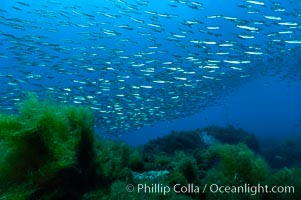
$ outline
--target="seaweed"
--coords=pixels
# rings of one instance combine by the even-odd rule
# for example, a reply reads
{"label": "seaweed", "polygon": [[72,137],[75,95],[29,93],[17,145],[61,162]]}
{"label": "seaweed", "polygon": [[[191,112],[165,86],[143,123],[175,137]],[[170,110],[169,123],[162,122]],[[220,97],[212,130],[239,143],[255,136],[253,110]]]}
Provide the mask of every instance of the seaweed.
{"label": "seaweed", "polygon": [[53,199],[70,198],[77,199],[90,183],[95,173],[94,133],[93,128],[94,123],[93,114],[83,107],[66,106],[58,105],[48,101],[39,101],[35,96],[30,95],[26,101],[22,104],[18,115],[1,115],[0,120],[0,141],[1,145],[0,174],[0,185],[5,196],[10,196],[21,191],[15,188],[23,188],[29,186],[30,190],[25,190],[30,199]]}
{"label": "seaweed", "polygon": [[[28,200],[41,199],[46,200],[75,199],[124,199],[169,199],[173,200],[180,199],[186,200],[190,199],[285,199],[296,199],[300,196],[301,174],[300,168],[286,168],[273,172],[262,157],[255,151],[249,148],[258,141],[240,129],[224,128],[205,129],[221,142],[208,145],[203,144],[200,134],[205,130],[200,129],[186,132],[174,132],[169,136],[150,142],[142,149],[134,148],[122,142],[101,139],[95,135],[93,113],[84,107],[66,106],[47,101],[40,101],[31,94],[26,101],[21,105],[19,113],[14,115],[0,114],[0,189],[1,193],[0,200]],[[181,187],[192,183],[196,185],[213,184],[236,186],[247,184],[251,186],[259,183],[271,186],[293,186],[295,193],[285,194],[267,194],[263,193],[255,195],[234,193],[230,194],[208,192],[200,194],[185,192],[178,194],[171,192],[165,195],[161,193],[134,192],[128,192],[125,187],[129,184],[136,186],[140,183],[151,185],[158,183],[171,188],[177,184]],[[284,151],[288,153],[288,147]],[[238,132],[238,136],[233,136]],[[297,145],[293,148],[298,149]]]}
{"label": "seaweed", "polygon": [[[207,176],[202,180],[203,184],[213,184],[231,186],[237,186],[246,184],[251,186],[256,185],[259,183],[265,183],[270,175],[270,171],[268,166],[264,160],[259,156],[257,155],[244,144],[233,145],[225,144],[223,145],[217,145],[213,146],[208,150],[212,158],[217,160],[217,165],[213,166],[207,173]],[[247,193],[242,194],[234,193],[229,194],[219,193],[206,193],[206,199],[261,199],[261,195],[251,196]]]}
{"label": "seaweed", "polygon": [[274,186],[280,186],[282,192],[278,192],[274,194],[273,193],[269,194],[265,194],[264,199],[269,200],[282,200],[295,199],[299,199],[301,195],[301,169],[299,168],[284,168],[274,173],[270,178],[267,183],[270,187],[270,188]]}

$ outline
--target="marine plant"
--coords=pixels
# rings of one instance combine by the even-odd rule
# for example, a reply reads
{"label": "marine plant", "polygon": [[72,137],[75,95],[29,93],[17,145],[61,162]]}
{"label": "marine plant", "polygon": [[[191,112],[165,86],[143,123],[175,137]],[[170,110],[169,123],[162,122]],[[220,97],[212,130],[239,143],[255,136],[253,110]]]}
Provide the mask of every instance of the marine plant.
{"label": "marine plant", "polygon": [[[196,140],[196,145],[189,146],[199,135],[201,129],[189,132],[175,132],[170,136],[147,144],[143,151],[133,148],[122,142],[101,139],[95,136],[93,114],[86,108],[60,105],[50,101],[39,101],[36,96],[31,95],[20,107],[19,113],[11,115],[0,114],[0,200],[18,200],[41,199],[46,200],[69,199],[81,199],[85,200],[102,199],[147,199],[151,200],[160,199],[182,200],[197,199],[251,199],[277,199],[281,200],[296,199],[301,195],[301,168],[286,168],[272,173],[264,159],[257,154],[245,144],[213,144],[206,148],[201,141]],[[125,191],[128,184],[146,183],[150,185],[159,182],[172,187],[176,184],[186,185],[190,183],[197,185],[209,184],[232,185],[248,184],[253,185],[260,183],[269,185],[294,186],[295,194],[259,194],[252,196],[248,194],[224,194],[220,193],[190,194],[179,194],[171,193],[164,195],[158,193],[150,194]],[[224,136],[218,136],[220,141],[226,142],[230,137]],[[163,147],[172,137],[173,139],[170,146]],[[248,138],[248,136],[238,136],[238,138]],[[236,141],[249,141],[246,139],[239,139]],[[155,146],[155,151],[148,149]]]}
{"label": "marine plant", "polygon": [[284,168],[282,169],[277,171],[271,176],[267,182],[267,183],[270,187],[270,188],[274,186],[280,186],[280,190],[281,192],[265,194],[263,199],[270,200],[282,200],[295,199],[299,199],[301,195],[301,169],[299,168]]}
{"label": "marine plant", "polygon": [[219,145],[215,146],[210,150],[214,153],[216,153],[216,155],[219,160],[219,168],[224,175],[229,178],[234,178],[237,180],[242,181],[246,183],[253,184],[257,184],[258,182],[262,182],[268,177],[269,168],[265,161],[260,156],[256,154],[245,145],[243,144],[234,145],[230,145],[224,144],[226,145]]}
{"label": "marine plant", "polygon": [[184,153],[185,152],[178,152],[175,156],[174,166],[174,170],[179,173],[183,174],[186,179],[188,183],[198,183],[199,179],[199,173],[197,163],[194,157]]}
{"label": "marine plant", "polygon": [[[103,196],[97,199],[110,200],[143,200],[147,199],[148,200],[191,200],[193,199],[188,196],[179,194],[175,194],[174,192],[170,192],[164,195],[163,193],[157,192],[146,192],[142,191],[138,192],[137,189],[132,192],[129,192],[125,189],[128,184],[127,182],[121,181],[116,181],[111,185],[109,193],[105,196]],[[145,184],[150,186],[154,183],[146,181],[142,184]],[[88,198],[91,199],[93,198]]]}
{"label": "marine plant", "polygon": [[80,107],[57,105],[49,101],[39,101],[35,96],[30,95],[26,101],[22,104],[18,115],[0,115],[0,187],[3,193],[1,199],[16,196],[23,193],[21,196],[25,199],[27,197],[37,199],[52,199],[67,198],[77,199],[85,189],[94,182],[95,176],[95,169],[94,132],[93,127],[94,124],[93,113],[89,112],[86,108]]}
{"label": "marine plant", "polygon": [[[205,184],[209,184],[228,185],[232,186],[248,184],[252,186],[252,185],[256,185],[259,183],[265,183],[269,175],[269,168],[265,161],[261,157],[257,155],[244,144],[233,145],[225,144],[220,144],[211,147],[208,151],[211,153],[211,158],[216,160],[217,164],[211,168],[208,172],[206,177],[201,181]],[[256,196],[252,196],[249,194],[238,194],[206,193],[206,199],[260,199],[261,197],[258,193]]]}
{"label": "marine plant", "polygon": [[98,141],[96,147],[97,151],[96,161],[98,164],[97,170],[97,174],[101,175],[104,179],[104,183],[107,187],[113,182],[117,180],[123,180],[123,181],[131,179],[132,174],[131,172],[130,165],[129,161],[134,150],[126,144],[122,142],[113,141],[109,140],[104,141]]}

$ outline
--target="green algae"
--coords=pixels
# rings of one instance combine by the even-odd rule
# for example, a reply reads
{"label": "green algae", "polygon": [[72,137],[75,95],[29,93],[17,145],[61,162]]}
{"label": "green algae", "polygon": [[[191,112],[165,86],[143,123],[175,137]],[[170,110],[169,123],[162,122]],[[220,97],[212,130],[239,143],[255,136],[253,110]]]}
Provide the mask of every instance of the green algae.
{"label": "green algae", "polygon": [[[73,197],[81,190],[77,190],[84,182],[86,175],[93,173],[92,167],[95,155],[94,148],[93,114],[85,108],[79,107],[57,105],[50,102],[40,102],[35,96],[31,96],[21,105],[19,115],[0,115],[0,141],[1,145],[0,172],[0,185],[4,194],[9,196],[21,185],[30,185],[31,197],[41,198],[48,195],[50,187],[53,194],[48,198]],[[71,174],[73,178],[77,179],[71,185],[69,178]]]}
{"label": "green algae", "polygon": [[[124,143],[100,139],[94,135],[94,121],[93,114],[87,108],[59,105],[50,101],[40,101],[34,96],[30,96],[21,106],[18,114],[12,115],[0,114],[0,200],[30,200],[37,199],[46,200],[69,199],[124,199],[148,199],[152,200],[159,199],[183,200],[194,199],[284,199],[297,199],[300,195],[301,176],[300,168],[285,168],[278,171],[272,171],[264,159],[245,144],[225,144],[221,142],[208,146],[190,145],[191,135],[198,136],[193,131],[186,135],[172,134],[179,137],[173,138],[172,147],[151,151],[131,147]],[[255,195],[245,194],[226,194],[205,192],[196,194],[186,193],[176,194],[172,192],[165,195],[158,193],[129,192],[125,189],[128,184],[136,185],[142,183],[150,185],[158,183],[171,188],[176,184],[180,184],[179,187],[191,184],[198,186],[214,184],[234,186],[246,184],[255,185],[259,183],[271,186],[277,186],[291,185],[295,187],[295,194],[259,194]],[[136,172],[144,173],[150,171],[166,170],[167,175],[157,180],[137,179],[132,175]],[[157,140],[163,146],[171,140]],[[152,146],[158,146],[155,142],[151,142]],[[177,151],[170,151],[174,146]],[[230,131],[227,137],[232,138]],[[178,142],[179,148],[175,147]]]}

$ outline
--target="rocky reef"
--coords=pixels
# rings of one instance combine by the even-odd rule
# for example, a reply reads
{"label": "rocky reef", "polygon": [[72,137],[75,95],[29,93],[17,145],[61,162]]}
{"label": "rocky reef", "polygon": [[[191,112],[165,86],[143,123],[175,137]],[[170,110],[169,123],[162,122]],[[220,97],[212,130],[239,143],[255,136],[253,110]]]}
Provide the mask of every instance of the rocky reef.
{"label": "rocky reef", "polygon": [[[212,126],[207,128],[184,132],[173,131],[170,135],[151,141],[142,147],[134,148],[122,142],[102,139],[94,133],[94,124],[93,113],[86,108],[60,105],[50,101],[40,101],[34,96],[29,96],[27,100],[21,105],[18,114],[10,115],[0,114],[0,200],[29,200],[40,199],[44,200],[75,199],[93,200],[99,199],[108,200],[169,199],[174,200],[209,199],[269,199],[298,199],[301,195],[301,170],[299,165],[274,167],[266,158],[270,159],[274,154],[260,152],[258,141],[254,135],[233,127],[220,127]],[[244,186],[250,188],[259,184],[269,187],[278,186],[294,186],[294,192],[285,192],[271,193],[261,192],[254,194],[253,190],[241,193],[228,189],[232,192],[212,192],[218,185],[233,187]],[[279,153],[283,152],[287,153],[289,148],[281,146]],[[295,163],[301,162],[299,156],[293,156]],[[298,152],[298,147],[294,146],[295,152]],[[287,158],[287,154],[280,155]]]}

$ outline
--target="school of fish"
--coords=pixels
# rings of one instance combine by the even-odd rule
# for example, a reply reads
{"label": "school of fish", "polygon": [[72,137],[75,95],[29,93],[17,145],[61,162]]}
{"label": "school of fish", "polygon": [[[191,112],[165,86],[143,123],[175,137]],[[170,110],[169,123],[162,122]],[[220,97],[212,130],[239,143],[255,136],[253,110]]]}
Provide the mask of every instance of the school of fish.
{"label": "school of fish", "polygon": [[87,106],[95,112],[97,126],[103,133],[117,135],[149,125],[155,122],[180,118],[199,112],[208,106],[218,102],[224,96],[245,82],[259,75],[269,75],[293,81],[301,79],[301,0],[239,0],[235,1],[175,0],[86,0],[63,1],[47,0],[24,1],[15,0],[0,2],[0,112],[14,112],[26,92],[35,92],[43,98],[51,97],[63,103]]}

